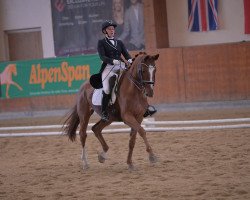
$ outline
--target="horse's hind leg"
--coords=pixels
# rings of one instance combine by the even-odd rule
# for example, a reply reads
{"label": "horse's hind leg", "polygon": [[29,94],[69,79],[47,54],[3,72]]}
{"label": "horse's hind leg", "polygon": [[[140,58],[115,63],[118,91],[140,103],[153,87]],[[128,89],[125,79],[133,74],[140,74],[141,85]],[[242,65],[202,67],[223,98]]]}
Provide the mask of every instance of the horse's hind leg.
{"label": "horse's hind leg", "polygon": [[85,145],[87,136],[87,132],[86,132],[90,116],[93,114],[93,111],[89,111],[83,115],[81,119],[80,117],[80,129],[79,131],[80,139],[82,146],[82,153],[81,158],[83,162],[83,169],[85,169],[89,168],[89,164],[88,162],[86,150],[86,146]]}
{"label": "horse's hind leg", "polygon": [[109,126],[107,125],[111,124],[111,121],[108,121],[106,122],[102,120],[101,120],[95,124],[92,128],[92,130],[99,141],[101,143],[103,151],[100,153],[98,153],[98,159],[100,163],[104,163],[107,158],[106,154],[109,148],[104,138],[103,137],[102,133],[101,133],[104,127]]}
{"label": "horse's hind leg", "polygon": [[129,146],[129,150],[127,159],[127,163],[129,167],[129,170],[133,170],[134,168],[133,164],[132,159],[133,150],[135,145],[137,132],[135,130],[131,129],[130,135]]}
{"label": "horse's hind leg", "polygon": [[87,159],[86,148],[85,144],[87,136],[87,128],[89,121],[90,117],[93,113],[94,112],[91,108],[88,102],[86,93],[84,93],[84,95],[79,97],[77,104],[77,110],[80,121],[80,128],[79,133],[80,139],[82,146],[82,154],[81,158],[83,162],[83,168],[85,169],[89,168],[89,164]]}

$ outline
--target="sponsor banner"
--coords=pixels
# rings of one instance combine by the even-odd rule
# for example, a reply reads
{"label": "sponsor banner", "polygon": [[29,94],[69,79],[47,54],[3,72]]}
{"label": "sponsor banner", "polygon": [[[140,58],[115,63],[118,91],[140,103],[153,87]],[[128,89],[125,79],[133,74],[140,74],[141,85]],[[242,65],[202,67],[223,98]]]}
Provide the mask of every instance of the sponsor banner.
{"label": "sponsor banner", "polygon": [[103,37],[101,30],[101,25],[105,19],[111,19],[112,15],[111,8],[112,10],[112,1],[108,0],[51,0],[52,18],[54,39],[55,55],[58,56],[76,55],[83,54],[92,54],[96,52],[98,38],[99,39]]}
{"label": "sponsor banner", "polygon": [[98,55],[90,55],[86,56],[79,56],[59,58],[52,58],[48,59],[34,60],[11,62],[6,62],[0,63],[0,96],[2,99],[9,98],[15,98],[26,97],[39,96],[52,95],[69,94],[76,93],[84,82],[89,79],[92,74],[99,72],[101,62]]}
{"label": "sponsor banner", "polygon": [[97,48],[98,40],[103,38],[104,36],[101,29],[102,23],[106,20],[113,20],[113,22],[117,24],[116,33],[116,38],[122,40],[128,50],[145,50],[143,5],[141,0],[133,1],[133,3],[129,0],[51,0],[52,22],[53,26],[54,46],[56,56],[68,56],[84,54],[93,54],[97,52]]}

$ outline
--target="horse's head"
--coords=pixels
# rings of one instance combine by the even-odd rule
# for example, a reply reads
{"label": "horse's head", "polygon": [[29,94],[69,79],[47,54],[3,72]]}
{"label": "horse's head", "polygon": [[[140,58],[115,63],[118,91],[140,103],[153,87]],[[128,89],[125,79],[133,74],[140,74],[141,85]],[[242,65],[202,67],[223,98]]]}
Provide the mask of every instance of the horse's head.
{"label": "horse's head", "polygon": [[137,65],[137,78],[141,86],[143,87],[145,95],[149,97],[152,97],[154,93],[153,88],[154,90],[155,78],[156,68],[155,61],[158,59],[159,55],[160,54],[153,55],[153,56],[142,53],[143,54],[138,54],[140,55],[136,57],[133,64]]}
{"label": "horse's head", "polygon": [[10,64],[6,67],[8,67],[8,72],[15,75],[16,76],[17,75],[16,64]]}

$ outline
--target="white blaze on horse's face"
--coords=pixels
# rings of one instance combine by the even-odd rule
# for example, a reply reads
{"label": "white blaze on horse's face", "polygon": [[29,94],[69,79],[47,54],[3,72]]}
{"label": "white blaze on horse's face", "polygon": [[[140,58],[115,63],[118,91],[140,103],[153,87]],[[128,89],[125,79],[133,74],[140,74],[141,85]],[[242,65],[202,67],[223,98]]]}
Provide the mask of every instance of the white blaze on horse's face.
{"label": "white blaze on horse's face", "polygon": [[[150,82],[154,82],[154,76],[155,66],[151,65],[149,65],[150,81]],[[151,89],[153,90],[154,86],[154,84],[150,84]]]}
{"label": "white blaze on horse's face", "polygon": [[146,96],[151,97],[153,97],[154,91],[153,92],[154,87],[155,77],[156,68],[154,64],[153,66],[154,63],[149,63],[151,64],[144,64],[144,66],[147,70],[147,77],[144,77],[143,81],[145,88],[145,92]]}

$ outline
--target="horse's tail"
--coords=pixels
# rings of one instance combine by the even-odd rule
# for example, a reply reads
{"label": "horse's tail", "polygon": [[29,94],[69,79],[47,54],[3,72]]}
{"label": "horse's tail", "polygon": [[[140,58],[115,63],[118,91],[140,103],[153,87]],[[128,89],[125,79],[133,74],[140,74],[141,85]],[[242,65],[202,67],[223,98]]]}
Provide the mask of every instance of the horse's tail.
{"label": "horse's tail", "polygon": [[77,111],[77,105],[75,105],[72,109],[70,114],[64,123],[63,127],[64,131],[69,138],[72,142],[75,141],[76,137],[76,131],[78,126],[80,122],[80,121]]}

